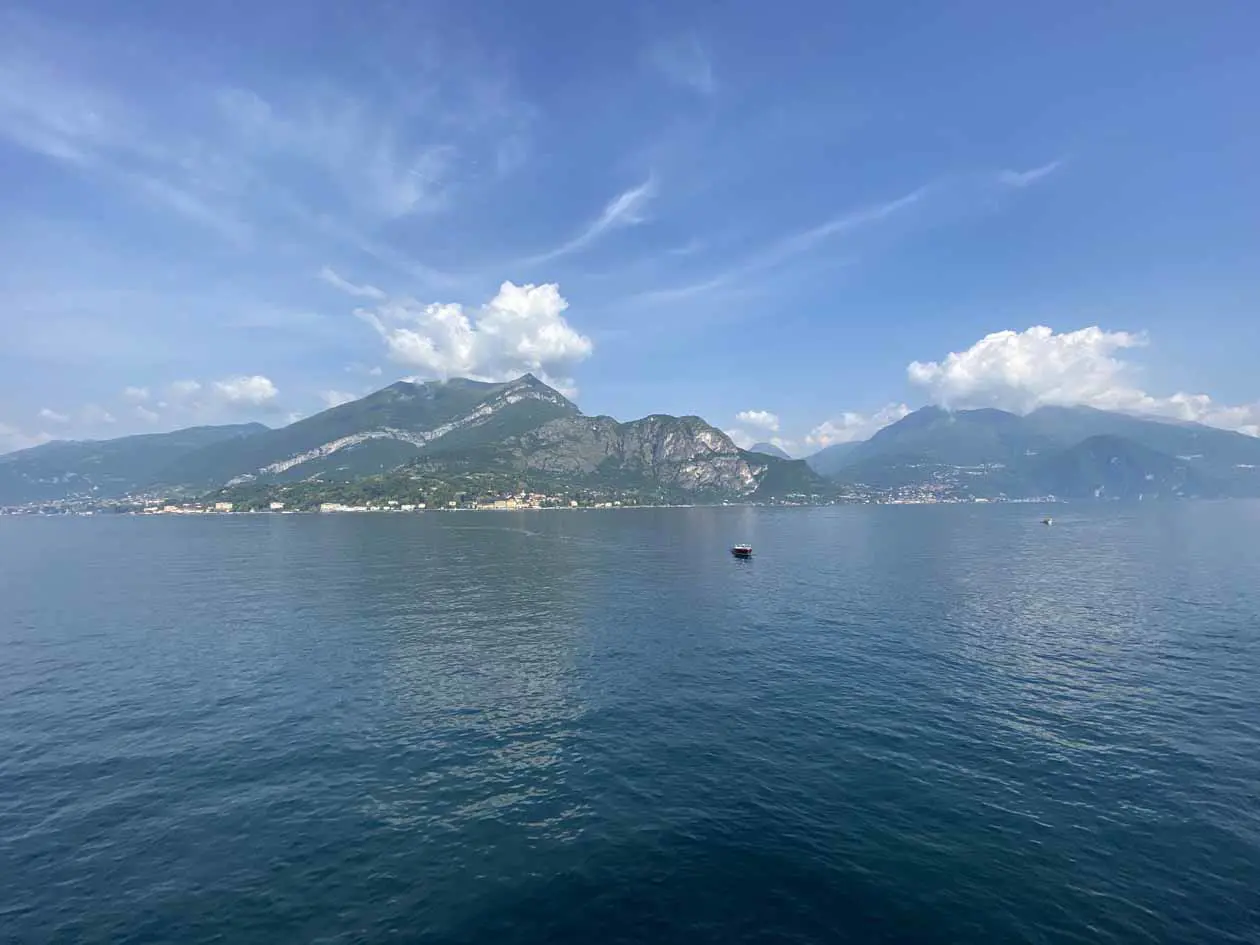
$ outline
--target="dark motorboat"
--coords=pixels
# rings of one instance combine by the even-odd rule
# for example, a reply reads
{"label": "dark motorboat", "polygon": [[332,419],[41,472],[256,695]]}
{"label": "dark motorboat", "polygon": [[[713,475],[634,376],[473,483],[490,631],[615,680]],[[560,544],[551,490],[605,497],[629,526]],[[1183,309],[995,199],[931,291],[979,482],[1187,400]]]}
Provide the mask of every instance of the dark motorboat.
{"label": "dark motorboat", "polygon": [[731,553],[738,558],[750,558],[752,555],[752,546],[747,544],[738,544],[731,549]]}

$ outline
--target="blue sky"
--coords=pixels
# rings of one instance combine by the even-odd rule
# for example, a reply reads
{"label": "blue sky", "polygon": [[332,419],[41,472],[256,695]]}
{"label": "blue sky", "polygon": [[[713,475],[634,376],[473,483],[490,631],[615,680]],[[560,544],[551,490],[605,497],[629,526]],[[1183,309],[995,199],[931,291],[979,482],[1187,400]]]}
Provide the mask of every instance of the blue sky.
{"label": "blue sky", "polygon": [[922,403],[1028,409],[1042,403],[1081,403],[1190,419],[1260,434],[1260,394],[1253,365],[1260,348],[1260,142],[1252,102],[1260,81],[1260,10],[1250,3],[1183,4],[481,3],[44,3],[0,5],[0,451],[55,437],[98,437],[249,418],[277,424],[404,377],[546,375],[588,410],[627,419],[651,412],[698,413],[745,442],[774,436],[795,453],[861,436]]}

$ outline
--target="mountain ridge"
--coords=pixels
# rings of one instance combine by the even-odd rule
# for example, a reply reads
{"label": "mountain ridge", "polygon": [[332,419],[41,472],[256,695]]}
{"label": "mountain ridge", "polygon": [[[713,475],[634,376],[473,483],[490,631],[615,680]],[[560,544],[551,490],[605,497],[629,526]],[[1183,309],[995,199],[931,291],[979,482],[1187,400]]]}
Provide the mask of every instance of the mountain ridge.
{"label": "mountain ridge", "polygon": [[[823,451],[808,459],[812,467],[838,482],[858,482],[882,488],[904,488],[915,482],[947,480],[976,494],[1026,497],[1050,493],[1083,498],[1094,493],[1087,481],[1106,481],[1098,497],[1135,497],[1153,494],[1260,496],[1260,438],[1192,423],[1171,423],[1085,407],[1041,407],[1024,416],[991,408],[953,411],[931,405],[917,410],[836,456]],[[1090,459],[1092,449],[1113,450],[1116,461],[1142,477],[1100,478]],[[1163,482],[1163,489],[1145,488],[1148,482]]]}
{"label": "mountain ridge", "polygon": [[699,417],[656,414],[627,422],[583,415],[576,405],[533,375],[526,374],[499,384],[460,378],[425,382],[402,381],[274,430],[263,428],[247,436],[194,445],[128,485],[132,492],[206,493],[247,487],[255,493],[269,485],[301,481],[348,482],[409,469],[431,481],[485,474],[507,479],[539,479],[558,486],[631,490],[659,496],[703,496],[713,500],[765,495],[764,484],[805,491],[829,488],[802,462],[742,451],[728,436]]}
{"label": "mountain ridge", "polygon": [[58,441],[0,457],[0,504],[160,494],[191,495],[244,489],[255,497],[287,483],[334,483],[400,475],[427,482],[513,482],[681,499],[740,500],[787,496],[983,497],[1148,498],[1260,495],[1260,439],[1197,424],[1173,423],[1081,407],[1042,407],[1024,416],[992,408],[953,411],[932,405],[913,412],[862,441],[833,445],[801,461],[774,454],[769,443],[745,451],[701,417],[655,414],[629,421],[583,414],[575,403],[528,373],[505,383],[456,378],[426,382],[402,381],[276,429],[250,424],[195,428],[100,441]]}
{"label": "mountain ridge", "polygon": [[171,464],[208,446],[234,439],[246,439],[270,430],[259,422],[213,426],[196,426],[163,433],[138,434],[106,440],[57,440],[27,449],[0,455],[0,505],[62,499],[74,496],[109,498],[135,491]]}
{"label": "mountain ridge", "polygon": [[749,447],[747,452],[760,453],[782,459],[789,460],[793,458],[782,449],[772,443],[766,442],[758,442]]}

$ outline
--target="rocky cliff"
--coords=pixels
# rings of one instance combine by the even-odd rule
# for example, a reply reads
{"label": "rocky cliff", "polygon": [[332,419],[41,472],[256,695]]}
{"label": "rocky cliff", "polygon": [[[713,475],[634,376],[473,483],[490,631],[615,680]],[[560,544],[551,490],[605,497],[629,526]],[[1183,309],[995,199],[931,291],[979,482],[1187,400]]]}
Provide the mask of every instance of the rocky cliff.
{"label": "rocky cliff", "polygon": [[576,417],[554,420],[504,445],[520,469],[536,470],[563,478],[596,480],[607,483],[651,481],[665,488],[694,492],[717,492],[740,496],[753,493],[768,463],[751,461],[726,435],[697,417],[651,416],[624,424],[607,417]]}

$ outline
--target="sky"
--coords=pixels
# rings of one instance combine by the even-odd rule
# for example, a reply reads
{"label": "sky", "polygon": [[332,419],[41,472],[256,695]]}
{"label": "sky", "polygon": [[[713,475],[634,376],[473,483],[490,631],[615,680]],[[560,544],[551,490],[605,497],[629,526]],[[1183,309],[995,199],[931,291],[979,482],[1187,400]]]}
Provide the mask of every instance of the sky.
{"label": "sky", "polygon": [[795,455],[866,436],[922,404],[1028,410],[1042,404],[1080,404],[1199,421],[1260,436],[1260,131],[1253,104],[1260,81],[1260,8],[1252,3],[907,3],[761,2],[446,3],[319,0],[177,4],[146,0],[0,3],[0,453],[62,438],[98,438],[250,419],[277,426],[405,378],[509,378],[530,370],[572,396],[586,412],[630,419],[650,413],[699,414],[744,444],[769,439]]}

